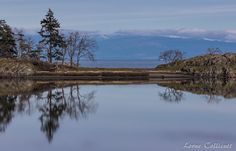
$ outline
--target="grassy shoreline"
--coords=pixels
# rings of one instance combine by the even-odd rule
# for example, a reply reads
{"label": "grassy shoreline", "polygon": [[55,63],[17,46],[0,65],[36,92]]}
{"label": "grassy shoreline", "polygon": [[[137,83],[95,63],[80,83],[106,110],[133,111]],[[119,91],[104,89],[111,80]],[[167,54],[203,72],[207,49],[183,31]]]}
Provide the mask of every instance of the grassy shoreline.
{"label": "grassy shoreline", "polygon": [[15,79],[15,78],[19,79],[23,79],[44,80],[85,80],[87,81],[92,80],[90,81],[97,80],[103,80],[107,81],[118,80],[141,80],[150,81],[164,79],[182,79],[187,78],[189,79],[194,78],[193,76],[185,73],[175,72],[174,73],[170,72],[162,72],[153,70],[147,71],[134,71],[136,72],[130,71],[121,71],[123,72],[117,71],[96,71],[90,70],[92,71],[85,71],[87,72],[82,71],[72,72],[38,72],[32,75],[26,75],[28,76],[23,75],[17,76],[0,76],[1,79]]}
{"label": "grassy shoreline", "polygon": [[0,59],[0,78],[12,78],[35,79],[42,79],[46,80],[49,79],[72,80],[130,80],[149,80],[153,79],[174,78],[191,78],[191,75],[183,72],[171,72],[153,69],[147,68],[92,68],[78,67],[66,65],[56,64],[50,64],[46,62],[36,61],[23,60],[13,59]]}

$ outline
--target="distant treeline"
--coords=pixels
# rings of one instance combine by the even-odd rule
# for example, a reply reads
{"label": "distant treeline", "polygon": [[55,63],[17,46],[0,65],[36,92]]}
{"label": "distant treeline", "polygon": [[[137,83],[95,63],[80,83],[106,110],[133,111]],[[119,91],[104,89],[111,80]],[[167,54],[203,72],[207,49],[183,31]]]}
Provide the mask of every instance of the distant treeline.
{"label": "distant treeline", "polygon": [[41,37],[40,42],[35,42],[32,37],[25,35],[23,30],[15,29],[14,30],[7,24],[5,20],[0,20],[0,58],[15,58],[27,60],[47,60],[49,63],[60,62],[64,64],[66,60],[66,56],[69,56],[70,66],[75,65],[79,66],[81,58],[87,58],[90,60],[94,60],[94,51],[97,46],[96,41],[87,35],[85,34],[81,34],[78,32],[72,32],[68,34],[63,34],[60,29],[60,24],[54,16],[53,10],[49,9],[44,19],[40,22],[41,26],[41,30],[38,32]]}

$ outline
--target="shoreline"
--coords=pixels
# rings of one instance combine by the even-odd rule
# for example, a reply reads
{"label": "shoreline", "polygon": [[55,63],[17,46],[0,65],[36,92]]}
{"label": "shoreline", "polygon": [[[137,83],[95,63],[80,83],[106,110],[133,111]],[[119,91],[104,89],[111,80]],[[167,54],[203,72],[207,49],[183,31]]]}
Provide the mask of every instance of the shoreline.
{"label": "shoreline", "polygon": [[58,72],[42,71],[38,71],[36,72],[32,75],[17,75],[13,76],[9,75],[0,75],[1,80],[2,79],[22,79],[43,80],[41,81],[50,80],[79,80],[92,81],[97,80],[104,81],[102,80],[109,81],[116,80],[120,81],[129,80],[133,81],[138,80],[150,81],[164,79],[191,79],[195,77],[193,75],[181,72],[173,72],[161,71],[153,69],[131,69],[133,68],[127,69],[117,69],[113,68],[101,69],[94,69],[90,68],[92,69],[73,71],[62,71]]}

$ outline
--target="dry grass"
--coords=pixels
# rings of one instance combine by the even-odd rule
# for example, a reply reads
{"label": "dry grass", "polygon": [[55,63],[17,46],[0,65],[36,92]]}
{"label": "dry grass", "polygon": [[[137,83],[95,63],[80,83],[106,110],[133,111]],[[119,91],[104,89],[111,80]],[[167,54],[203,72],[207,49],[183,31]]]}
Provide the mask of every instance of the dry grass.
{"label": "dry grass", "polygon": [[236,77],[236,54],[232,53],[227,53],[222,55],[220,54],[199,56],[181,61],[179,61],[172,63],[168,64],[160,65],[155,69],[159,70],[173,72],[184,72],[186,73],[198,75],[203,77],[206,76],[212,76],[216,77],[219,76]]}
{"label": "dry grass", "polygon": [[46,62],[31,60],[8,59],[0,59],[0,75],[3,77],[8,77],[27,76],[31,76],[35,75],[40,76],[112,76],[120,76],[124,77],[133,76],[148,76],[149,72],[154,71],[150,69],[126,68],[90,68],[71,66],[67,65],[55,64],[51,64]]}

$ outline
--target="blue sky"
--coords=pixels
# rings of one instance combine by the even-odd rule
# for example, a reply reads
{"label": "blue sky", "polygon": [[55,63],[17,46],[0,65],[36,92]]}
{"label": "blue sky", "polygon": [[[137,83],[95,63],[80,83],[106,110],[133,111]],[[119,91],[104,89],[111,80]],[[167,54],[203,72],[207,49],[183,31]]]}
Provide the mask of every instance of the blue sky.
{"label": "blue sky", "polygon": [[236,30],[236,0],[0,0],[0,18],[6,20],[11,26],[29,29],[37,29],[41,27],[39,23],[50,7],[55,12],[55,16],[60,20],[63,29],[68,29],[110,32],[121,30],[143,30],[166,29],[178,29],[182,28],[193,29],[218,30]]}

